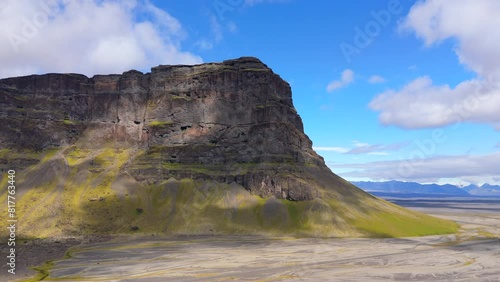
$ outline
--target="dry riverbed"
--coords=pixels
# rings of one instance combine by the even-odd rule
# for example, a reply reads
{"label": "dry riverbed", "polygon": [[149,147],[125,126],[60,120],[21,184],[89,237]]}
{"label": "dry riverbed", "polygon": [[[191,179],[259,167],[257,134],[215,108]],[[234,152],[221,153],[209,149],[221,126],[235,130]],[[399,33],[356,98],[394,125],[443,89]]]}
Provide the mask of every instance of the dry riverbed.
{"label": "dry riverbed", "polygon": [[[55,261],[46,280],[69,281],[266,281],[295,281],[299,280],[320,281],[500,281],[500,203],[492,201],[485,202],[428,200],[407,199],[394,201],[401,205],[440,217],[455,220],[463,226],[459,234],[454,235],[393,239],[346,239],[235,237],[117,238],[103,242],[87,242],[77,246],[68,254],[72,257]],[[42,256],[43,250],[33,248],[33,257]],[[1,280],[15,278],[2,273]]]}

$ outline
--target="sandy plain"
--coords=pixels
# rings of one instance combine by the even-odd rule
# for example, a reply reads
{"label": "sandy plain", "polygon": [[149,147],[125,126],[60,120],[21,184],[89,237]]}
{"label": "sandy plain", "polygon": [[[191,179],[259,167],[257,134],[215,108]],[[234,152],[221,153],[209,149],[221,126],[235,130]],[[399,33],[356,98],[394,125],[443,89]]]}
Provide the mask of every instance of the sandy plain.
{"label": "sandy plain", "polygon": [[71,258],[54,261],[50,274],[45,280],[70,281],[302,281],[500,281],[500,200],[456,199],[392,199],[397,204],[436,216],[457,221],[462,227],[459,233],[452,235],[417,237],[413,238],[362,239],[306,238],[223,237],[129,238],[115,238],[109,241],[79,245],[70,252]]}

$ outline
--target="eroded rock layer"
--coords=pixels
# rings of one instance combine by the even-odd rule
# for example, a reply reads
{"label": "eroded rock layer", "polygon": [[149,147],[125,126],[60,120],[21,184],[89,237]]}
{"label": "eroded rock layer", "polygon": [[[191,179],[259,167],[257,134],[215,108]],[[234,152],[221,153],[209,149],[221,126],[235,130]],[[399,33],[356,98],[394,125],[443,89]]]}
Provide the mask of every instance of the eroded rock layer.
{"label": "eroded rock layer", "polygon": [[304,133],[302,122],[293,105],[290,86],[257,58],[246,57],[234,60],[193,66],[160,66],[153,68],[151,73],[144,74],[134,70],[118,75],[97,75],[91,78],[77,74],[50,74],[11,78],[0,80],[1,131],[0,144],[1,148],[18,148],[40,150],[46,148],[67,146],[78,142],[88,148],[94,149],[109,146],[134,147],[144,151],[131,161],[124,169],[140,182],[151,184],[161,182],[172,177],[176,178],[211,179],[226,183],[237,182],[253,193],[266,197],[272,196],[294,200],[312,199],[319,193],[308,180],[303,168],[307,166],[329,173],[322,158],[312,150],[312,143]]}
{"label": "eroded rock layer", "polygon": [[[312,149],[312,143],[304,133],[301,119],[293,107],[290,86],[258,59],[246,57],[217,63],[188,66],[158,66],[146,74],[131,70],[120,75],[97,75],[90,78],[77,74],[52,74],[0,79],[0,152],[1,188],[15,184],[16,218],[18,222],[18,236],[25,238],[137,233],[146,234],[236,234],[318,236],[411,236],[454,232],[457,224],[407,210],[369,195],[331,172],[320,157]],[[1,221],[13,218],[5,208],[0,214]],[[0,201],[7,202],[10,195],[2,188]],[[0,234],[3,239],[9,237],[5,228]]]}

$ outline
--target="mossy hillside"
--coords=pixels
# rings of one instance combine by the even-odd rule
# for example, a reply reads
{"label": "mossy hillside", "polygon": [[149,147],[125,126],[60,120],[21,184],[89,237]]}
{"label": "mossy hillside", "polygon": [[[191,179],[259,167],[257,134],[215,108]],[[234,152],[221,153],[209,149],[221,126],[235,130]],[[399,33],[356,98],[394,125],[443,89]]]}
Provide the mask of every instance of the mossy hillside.
{"label": "mossy hillside", "polygon": [[78,147],[74,146],[72,146],[64,150],[64,157],[68,164],[68,165],[72,167],[78,164],[83,159],[92,152],[88,149],[82,149]]}
{"label": "mossy hillside", "polygon": [[48,148],[43,151],[40,157],[41,159],[41,163],[45,163],[46,162],[53,158],[60,150],[59,148]]}
{"label": "mossy hillside", "polygon": [[[19,218],[19,231],[27,237],[47,237],[61,235],[79,235],[87,233],[96,234],[95,224],[101,224],[102,220],[93,220],[83,221],[82,216],[86,215],[86,202],[101,201],[107,200],[113,202],[114,193],[109,187],[116,177],[119,169],[128,158],[129,150],[118,150],[110,149],[94,151],[83,150],[79,148],[70,147],[61,151],[67,166],[57,170],[57,166],[54,161],[43,166],[44,162],[50,161],[50,154],[54,159],[58,158],[54,152],[46,153],[39,164],[22,172],[18,173],[19,187],[24,190],[22,197],[17,199],[17,214]],[[108,225],[112,224],[112,216],[118,217],[120,210],[113,211],[98,206],[92,207],[99,216],[107,215],[105,218],[110,220],[110,224],[104,224],[103,229],[108,230]],[[25,183],[22,178],[30,178],[42,174],[46,176],[29,182],[37,184],[29,187],[23,187]],[[2,199],[8,197],[4,192]],[[2,217],[8,216],[4,211]]]}
{"label": "mossy hillside", "polygon": [[[46,163],[58,152],[58,148],[47,148],[46,150],[40,151],[25,149],[4,149],[0,150],[0,167],[6,172],[13,169],[16,173],[16,178],[24,169],[24,174],[35,169]],[[3,180],[3,174],[1,177],[2,181],[2,185],[4,185]],[[21,179],[16,179],[16,181],[23,180]]]}
{"label": "mossy hillside", "polygon": [[401,237],[416,236],[433,235],[450,233],[454,233],[458,232],[458,224],[452,221],[437,218],[424,214],[408,210],[388,202],[376,201],[370,200],[372,209],[368,212],[350,218],[350,223],[358,229],[370,236],[379,237]]}
{"label": "mossy hillside", "polygon": [[[273,198],[265,199],[251,194],[242,187],[235,184],[224,184],[213,181],[197,181],[190,179],[175,180],[171,179],[155,185],[143,185],[135,182],[133,187],[120,187],[119,179],[124,177],[123,168],[125,163],[140,153],[131,150],[107,148],[93,151],[73,146],[43,154],[43,162],[17,175],[22,178],[42,171],[53,175],[27,190],[18,201],[19,236],[30,237],[76,236],[90,234],[235,234],[341,237],[397,237],[452,233],[458,229],[455,223],[410,211],[378,199],[355,194],[361,204],[353,204],[352,199],[344,198],[329,191],[322,191],[323,195],[320,199],[296,202]],[[54,166],[55,162],[66,163],[66,167]],[[50,170],[43,170],[46,166],[57,167]],[[2,219],[7,214],[3,210]],[[7,198],[4,192],[2,200]]]}

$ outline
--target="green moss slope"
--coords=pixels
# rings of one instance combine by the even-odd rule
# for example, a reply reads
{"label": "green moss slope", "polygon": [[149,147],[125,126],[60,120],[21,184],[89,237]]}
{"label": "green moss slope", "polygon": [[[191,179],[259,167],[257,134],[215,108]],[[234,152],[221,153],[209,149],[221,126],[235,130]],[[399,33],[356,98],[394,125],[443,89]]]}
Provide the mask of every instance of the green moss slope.
{"label": "green moss slope", "polygon": [[[450,233],[456,232],[458,227],[456,223],[411,211],[360,192],[356,196],[356,204],[350,199],[345,199],[330,191],[322,191],[323,195],[320,199],[296,202],[272,198],[266,199],[251,194],[241,186],[234,184],[224,184],[213,181],[195,181],[191,179],[170,179],[158,184],[146,186],[137,182],[122,169],[126,163],[141,152],[130,149],[113,149],[89,150],[73,146],[58,150],[48,150],[35,156],[33,152],[26,153],[29,158],[38,158],[39,162],[17,173],[17,193],[18,236],[31,238],[36,237],[71,236],[98,234],[236,234],[338,237],[400,237]],[[7,195],[4,188],[0,200],[5,203]],[[3,220],[8,219],[4,209],[1,215]],[[5,176],[1,184],[6,185]]]}

